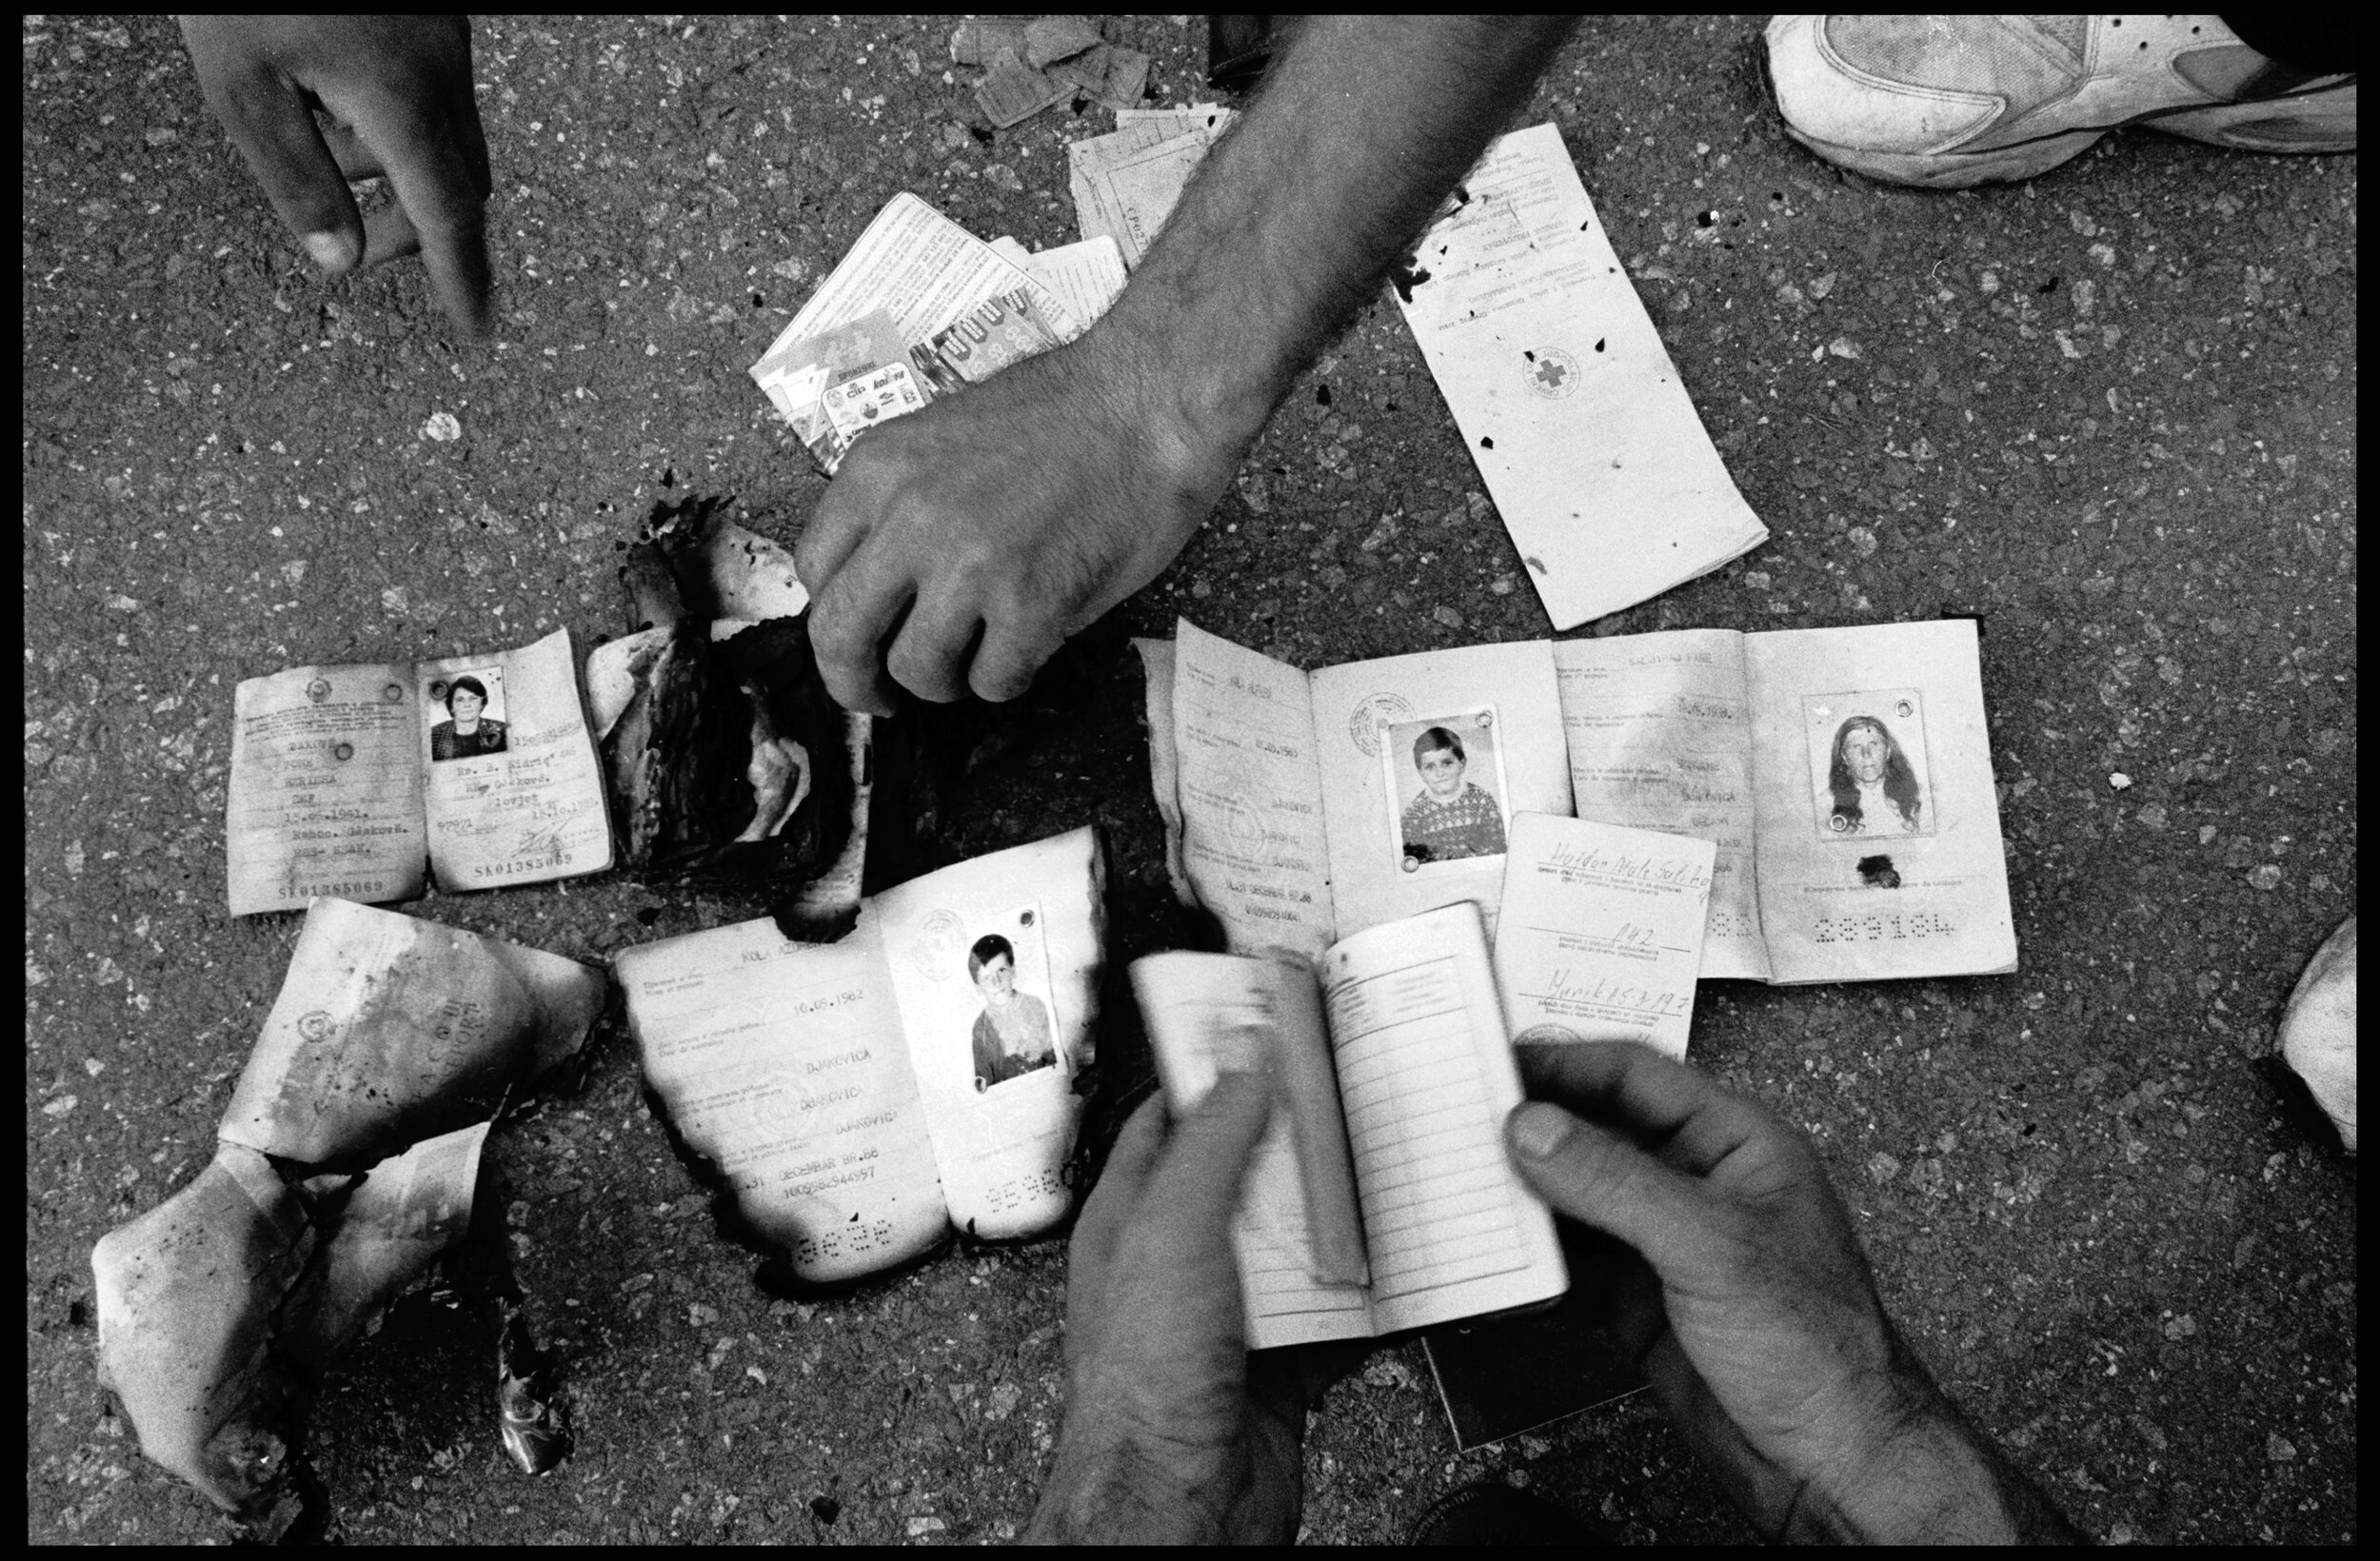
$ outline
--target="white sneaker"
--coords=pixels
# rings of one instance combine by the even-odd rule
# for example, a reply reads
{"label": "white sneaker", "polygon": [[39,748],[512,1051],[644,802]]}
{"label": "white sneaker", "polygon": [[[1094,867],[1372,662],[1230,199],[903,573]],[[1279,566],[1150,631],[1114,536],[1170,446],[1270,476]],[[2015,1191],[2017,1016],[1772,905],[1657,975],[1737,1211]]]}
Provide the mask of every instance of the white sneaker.
{"label": "white sneaker", "polygon": [[1778,16],[1766,30],[1770,75],[1789,133],[1819,156],[1885,182],[1940,188],[2030,178],[2075,156],[2112,129],[2138,125],[2226,147],[2263,152],[2350,151],[2356,146],[2356,77],[2352,73],[2314,77],[2282,67],[2246,45],[2216,17]]}
{"label": "white sneaker", "polygon": [[2357,1147],[2356,1063],[2356,918],[2350,915],[2313,955],[2294,990],[2280,1025],[2280,1045],[2286,1062],[2305,1080],[2313,1097],[2337,1128],[2346,1150],[2352,1155]]}

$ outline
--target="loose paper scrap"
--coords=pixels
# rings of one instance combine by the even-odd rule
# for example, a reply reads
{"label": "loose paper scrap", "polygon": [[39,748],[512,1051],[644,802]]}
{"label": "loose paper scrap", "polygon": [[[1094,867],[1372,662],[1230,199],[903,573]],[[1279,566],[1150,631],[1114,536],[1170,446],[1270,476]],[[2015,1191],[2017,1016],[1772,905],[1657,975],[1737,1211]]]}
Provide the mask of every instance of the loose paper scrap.
{"label": "loose paper scrap", "polygon": [[1548,123],[1498,138],[1464,182],[1456,208],[1429,229],[1397,286],[1401,307],[1556,629],[1562,631],[1648,600],[1752,550],[1769,532],[1735,488],[1583,188],[1556,127]]}
{"label": "loose paper scrap", "polygon": [[1564,1041],[1636,1040],[1683,1060],[1702,954],[1716,846],[1702,839],[1520,811],[1513,816],[1494,960],[1510,1030],[1520,1038]]}

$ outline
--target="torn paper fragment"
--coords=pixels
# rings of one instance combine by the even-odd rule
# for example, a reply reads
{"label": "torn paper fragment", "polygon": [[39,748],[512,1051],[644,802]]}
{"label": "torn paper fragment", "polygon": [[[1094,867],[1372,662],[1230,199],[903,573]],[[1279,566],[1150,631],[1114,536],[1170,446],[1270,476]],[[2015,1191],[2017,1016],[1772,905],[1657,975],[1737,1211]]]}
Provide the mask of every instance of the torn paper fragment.
{"label": "torn paper fragment", "polygon": [[1151,59],[1142,52],[1103,44],[1075,57],[1047,67],[1046,72],[1052,79],[1066,83],[1108,108],[1122,110],[1136,107],[1144,93]]}
{"label": "torn paper fragment", "polygon": [[1075,15],[1041,16],[1024,29],[1022,56],[1025,64],[1039,71],[1060,61],[1068,60],[1101,44],[1101,35],[1096,23],[1090,17]]}
{"label": "torn paper fragment", "polygon": [[974,17],[962,21],[953,33],[949,44],[953,63],[969,66],[985,66],[998,54],[1021,55],[1024,52],[1027,19],[1021,17]]}
{"label": "torn paper fragment", "polygon": [[605,990],[605,976],[569,959],[343,899],[312,900],[285,980],[218,1131],[225,1141],[318,1168],[354,1168],[376,1161],[418,1137],[489,1116],[506,1089],[575,1054],[600,1013]]}
{"label": "torn paper fragment", "polygon": [[1071,95],[1075,89],[1071,84],[1056,81],[1040,70],[1027,66],[1014,54],[1003,52],[992,56],[976,89],[979,106],[996,128],[1008,128]]}
{"label": "torn paper fragment", "polygon": [[303,1413],[306,1387],[273,1353],[275,1315],[313,1251],[316,1235],[297,1196],[262,1155],[228,1143],[191,1183],[155,1209],[104,1235],[92,1251],[100,1384],[117,1395],[147,1456],[193,1486],[224,1510],[256,1520],[280,1491]]}
{"label": "torn paper fragment", "polygon": [[400,1292],[468,1232],[483,1149],[492,1122],[484,1121],[421,1142],[370,1167],[336,1212],[335,1225],[280,1318],[281,1348],[306,1380],[318,1383],[335,1354],[372,1327]]}
{"label": "torn paper fragment", "polygon": [[1736,490],[1591,204],[1555,126],[1546,124],[1500,137],[1465,179],[1453,210],[1430,228],[1397,285],[1400,306],[1556,629],[1567,629],[1655,597],[1758,546],[1769,533]]}

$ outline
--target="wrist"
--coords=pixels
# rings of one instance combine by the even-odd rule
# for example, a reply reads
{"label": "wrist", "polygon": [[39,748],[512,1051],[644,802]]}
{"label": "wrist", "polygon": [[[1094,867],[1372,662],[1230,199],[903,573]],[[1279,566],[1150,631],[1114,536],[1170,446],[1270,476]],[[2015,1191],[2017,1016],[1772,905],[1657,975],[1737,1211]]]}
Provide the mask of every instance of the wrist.
{"label": "wrist", "polygon": [[1145,447],[1146,460],[1171,491],[1201,518],[1230,482],[1296,375],[1298,365],[1247,340],[1243,322],[1209,320],[1162,278],[1144,275],[1077,345],[1101,380],[1123,388],[1125,405],[1117,407]]}
{"label": "wrist", "polygon": [[2055,1508],[1940,1391],[1902,1339],[1894,1337],[1895,1371],[1881,1391],[1882,1405],[1870,1422],[1875,1429],[1855,1452],[1805,1484],[1785,1525],[1788,1536],[1862,1543],[1945,1543],[1999,1544],[2079,1538]]}
{"label": "wrist", "polygon": [[1208,1512],[1199,1493],[1174,1475],[1165,1459],[1150,1456],[1125,1440],[1108,1440],[1099,1446],[1061,1431],[1057,1458],[1021,1544],[1142,1543],[1149,1544],[1216,1544],[1227,1540],[1220,1514]]}

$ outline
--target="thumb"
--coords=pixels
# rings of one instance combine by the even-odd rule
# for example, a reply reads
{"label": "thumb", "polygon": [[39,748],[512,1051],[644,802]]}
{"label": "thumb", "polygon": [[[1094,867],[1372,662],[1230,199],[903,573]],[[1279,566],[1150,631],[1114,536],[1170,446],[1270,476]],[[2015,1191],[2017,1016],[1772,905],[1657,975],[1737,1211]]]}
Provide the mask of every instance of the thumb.
{"label": "thumb", "polygon": [[1268,1077],[1257,1072],[1224,1073],[1200,1106],[1175,1127],[1142,1203],[1173,1221],[1176,1239],[1187,1243],[1222,1242],[1239,1203],[1240,1188],[1256,1146],[1270,1117],[1274,1097]]}
{"label": "thumb", "polygon": [[1707,1270],[1720,1259],[1720,1211],[1696,1179],[1668,1167],[1626,1138],[1547,1102],[1532,1101],[1516,1109],[1506,1122],[1506,1136],[1516,1166],[1528,1185],[1552,1207],[1581,1223],[1611,1234],[1636,1249],[1666,1283]]}

